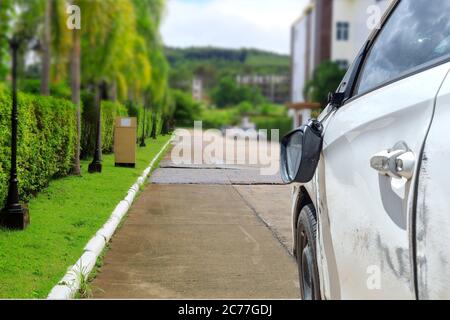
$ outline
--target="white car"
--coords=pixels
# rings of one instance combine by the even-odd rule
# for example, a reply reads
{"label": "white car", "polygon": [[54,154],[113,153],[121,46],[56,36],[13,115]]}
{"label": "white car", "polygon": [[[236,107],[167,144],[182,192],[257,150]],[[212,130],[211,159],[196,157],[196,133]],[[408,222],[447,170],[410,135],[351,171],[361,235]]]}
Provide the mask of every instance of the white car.
{"label": "white car", "polygon": [[282,143],[281,164],[283,181],[294,184],[293,218],[294,253],[297,259],[302,297],[306,299],[450,299],[450,172],[446,166],[450,160],[450,0],[400,0],[394,2],[383,19],[381,29],[374,31],[335,93],[331,95],[329,104],[317,121],[296,130],[284,138]]}

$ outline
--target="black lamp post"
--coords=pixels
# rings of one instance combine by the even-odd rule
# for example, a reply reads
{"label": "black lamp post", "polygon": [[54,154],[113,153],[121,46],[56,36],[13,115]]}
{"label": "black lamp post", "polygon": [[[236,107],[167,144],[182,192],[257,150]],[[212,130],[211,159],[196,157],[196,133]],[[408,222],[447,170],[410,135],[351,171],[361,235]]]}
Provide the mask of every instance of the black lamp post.
{"label": "black lamp post", "polygon": [[146,147],[145,138],[145,133],[146,125],[145,127],[146,119],[146,108],[144,104],[143,124],[142,133],[142,135],[140,145],[140,147]]}
{"label": "black lamp post", "polygon": [[95,103],[97,116],[96,141],[94,154],[93,161],[89,164],[88,171],[90,173],[102,173],[102,147],[101,142],[102,144],[101,137],[101,98],[100,94],[101,90],[98,90],[103,88],[103,85],[100,85],[102,88],[97,85],[95,87]]}
{"label": "black lamp post", "polygon": [[11,164],[10,173],[8,194],[6,206],[1,212],[0,221],[1,226],[14,230],[23,230],[30,224],[29,212],[27,208],[22,206],[19,201],[19,197],[17,171],[17,143],[18,121],[17,96],[17,67],[18,61],[17,56],[20,45],[18,38],[14,37],[10,41],[10,46],[12,53],[12,103],[11,126]]}

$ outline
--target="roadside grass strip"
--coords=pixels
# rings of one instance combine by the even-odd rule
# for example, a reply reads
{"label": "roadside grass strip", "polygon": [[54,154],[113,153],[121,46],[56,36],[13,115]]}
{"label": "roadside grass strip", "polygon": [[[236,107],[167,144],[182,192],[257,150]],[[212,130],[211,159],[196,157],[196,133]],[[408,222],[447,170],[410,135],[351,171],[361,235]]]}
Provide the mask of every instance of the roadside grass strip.
{"label": "roadside grass strip", "polygon": [[110,241],[121,221],[131,207],[141,187],[146,181],[155,165],[168,147],[172,140],[171,138],[161,149],[141,175],[129,190],[127,195],[117,206],[109,219],[84,248],[84,253],[76,263],[68,271],[61,281],[53,288],[48,296],[48,299],[73,299],[80,288],[80,284],[85,282],[95,265],[98,258],[108,242]]}
{"label": "roadside grass strip", "polygon": [[[146,148],[138,148],[136,168],[115,168],[114,163],[114,155],[103,155],[103,174],[87,174],[87,167],[90,161],[82,161],[83,177],[72,176],[51,181],[49,186],[29,202],[31,225],[23,232],[0,229],[0,298],[36,298],[69,299],[74,298],[81,285],[88,277],[104,247],[110,240],[119,224],[129,209],[140,189],[167,149],[172,140],[172,136],[161,136],[154,140],[148,139]],[[67,269],[75,260],[75,264]]]}

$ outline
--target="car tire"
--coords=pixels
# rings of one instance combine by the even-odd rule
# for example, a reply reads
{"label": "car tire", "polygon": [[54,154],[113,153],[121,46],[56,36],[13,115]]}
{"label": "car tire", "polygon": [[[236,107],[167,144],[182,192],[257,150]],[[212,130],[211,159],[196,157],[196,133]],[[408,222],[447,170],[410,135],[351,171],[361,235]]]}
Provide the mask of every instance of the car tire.
{"label": "car tire", "polygon": [[302,300],[321,300],[320,287],[320,281],[318,271],[316,254],[317,224],[315,216],[315,210],[313,205],[308,205],[303,207],[299,215],[297,223],[297,234],[296,249],[297,261],[299,276],[300,292]]}

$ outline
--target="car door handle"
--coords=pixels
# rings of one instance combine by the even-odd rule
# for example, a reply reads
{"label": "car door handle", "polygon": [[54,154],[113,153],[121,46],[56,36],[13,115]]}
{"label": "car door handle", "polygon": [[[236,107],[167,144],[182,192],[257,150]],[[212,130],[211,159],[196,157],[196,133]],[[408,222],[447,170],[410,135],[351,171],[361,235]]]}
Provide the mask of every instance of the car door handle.
{"label": "car door handle", "polygon": [[415,156],[413,152],[409,149],[405,143],[402,142],[397,144],[394,148],[382,151],[376,154],[371,158],[370,163],[371,167],[377,171],[378,171],[380,175],[384,175],[389,176],[395,178],[404,178],[409,180],[413,177],[415,165]]}

